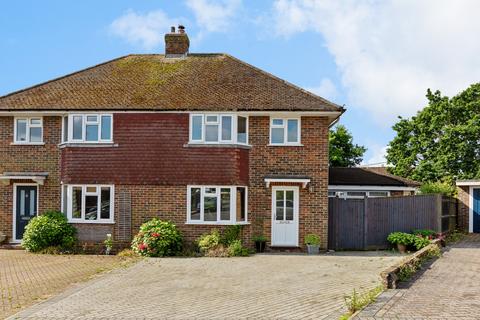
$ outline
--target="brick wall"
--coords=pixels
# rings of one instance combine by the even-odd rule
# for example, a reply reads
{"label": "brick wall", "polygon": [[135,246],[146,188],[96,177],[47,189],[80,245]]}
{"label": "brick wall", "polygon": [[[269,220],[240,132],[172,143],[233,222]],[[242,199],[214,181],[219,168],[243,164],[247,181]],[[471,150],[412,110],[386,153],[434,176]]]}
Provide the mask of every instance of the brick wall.
{"label": "brick wall", "polygon": [[[39,212],[43,212],[49,210],[60,210],[60,188],[59,173],[60,153],[57,146],[60,142],[61,134],[61,122],[59,117],[43,117],[43,138],[46,145],[38,146],[32,146],[10,145],[13,141],[14,127],[14,117],[0,117],[0,173],[7,172],[46,172],[50,173],[43,186],[39,186],[38,193],[39,201]],[[0,231],[5,233],[8,237],[7,241],[9,241],[12,235],[13,195],[13,183],[22,183],[27,182],[31,183],[33,181],[11,181],[10,185],[0,184]]]}
{"label": "brick wall", "polygon": [[469,187],[467,186],[463,186],[461,187],[457,187],[457,191],[458,193],[457,197],[459,202],[458,203],[458,228],[463,231],[468,232],[469,228]]}

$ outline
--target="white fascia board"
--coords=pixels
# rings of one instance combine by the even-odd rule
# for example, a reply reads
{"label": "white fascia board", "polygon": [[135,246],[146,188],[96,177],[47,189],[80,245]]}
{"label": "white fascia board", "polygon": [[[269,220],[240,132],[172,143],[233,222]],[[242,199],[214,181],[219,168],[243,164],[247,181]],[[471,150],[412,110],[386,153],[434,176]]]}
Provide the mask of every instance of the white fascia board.
{"label": "white fascia board", "polygon": [[381,186],[359,185],[355,186],[349,185],[329,185],[327,190],[342,190],[363,191],[415,191],[418,189],[414,187],[409,187],[387,186]]}
{"label": "white fascia board", "polygon": [[458,186],[480,186],[480,180],[472,180],[468,181],[467,180],[463,181],[457,181],[456,184]]}

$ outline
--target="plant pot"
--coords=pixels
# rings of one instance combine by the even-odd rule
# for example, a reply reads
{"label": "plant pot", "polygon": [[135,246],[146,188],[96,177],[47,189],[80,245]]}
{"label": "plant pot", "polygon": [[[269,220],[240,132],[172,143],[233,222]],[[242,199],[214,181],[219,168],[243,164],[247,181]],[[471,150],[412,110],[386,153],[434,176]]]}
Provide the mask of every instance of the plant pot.
{"label": "plant pot", "polygon": [[307,251],[309,255],[314,255],[319,254],[319,249],[320,249],[319,245],[307,245]]}
{"label": "plant pot", "polygon": [[6,240],[6,235],[4,233],[0,232],[0,244]]}
{"label": "plant pot", "polygon": [[265,241],[256,241],[255,244],[256,252],[259,253],[263,253],[265,251],[266,243]]}
{"label": "plant pot", "polygon": [[406,245],[402,244],[397,244],[397,248],[400,253],[406,253],[407,249]]}

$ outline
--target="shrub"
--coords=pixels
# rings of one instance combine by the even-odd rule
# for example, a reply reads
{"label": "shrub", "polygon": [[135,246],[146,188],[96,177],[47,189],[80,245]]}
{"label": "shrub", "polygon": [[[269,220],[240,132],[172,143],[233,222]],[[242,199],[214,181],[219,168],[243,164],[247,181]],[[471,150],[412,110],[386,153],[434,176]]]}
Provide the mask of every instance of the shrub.
{"label": "shrub", "polygon": [[240,239],[240,234],[242,226],[240,225],[231,225],[226,227],[221,238],[220,242],[226,246],[228,246],[234,242]]}
{"label": "shrub", "polygon": [[141,226],[138,234],[134,238],[132,242],[132,250],[138,254],[144,256],[152,257],[173,256],[182,250],[182,236],[174,224],[171,222],[164,221],[154,218]]}
{"label": "shrub", "polygon": [[425,238],[434,238],[437,236],[437,232],[433,230],[427,229],[417,229],[412,231],[412,233],[415,235],[420,235]]}
{"label": "shrub", "polygon": [[220,241],[221,239],[219,231],[217,229],[213,229],[210,234],[205,234],[201,236],[198,240],[198,248],[199,246],[201,252],[205,253],[212,249],[216,248],[220,245]]}
{"label": "shrub", "polygon": [[448,196],[455,196],[456,192],[456,188],[452,184],[445,182],[433,182],[431,183],[427,183],[422,185],[419,189],[421,194],[442,194]]}
{"label": "shrub", "polygon": [[420,235],[415,235],[413,240],[413,244],[417,251],[429,245],[430,244],[430,240],[427,238],[425,238]]}
{"label": "shrub", "polygon": [[317,246],[320,245],[320,237],[318,235],[314,234],[307,234],[305,237],[305,244],[308,245],[313,245]]}
{"label": "shrub", "polygon": [[230,244],[228,248],[229,256],[247,256],[250,254],[249,253],[248,249],[243,247],[242,244],[241,240],[235,240]]}
{"label": "shrub", "polygon": [[407,245],[412,245],[414,240],[414,236],[411,234],[400,232],[393,232],[388,235],[387,240],[389,242],[394,245],[397,244],[404,245],[409,246]]}
{"label": "shrub", "polygon": [[223,245],[221,244],[211,249],[210,249],[203,254],[207,257],[228,257],[230,256],[229,249]]}
{"label": "shrub", "polygon": [[[49,211],[30,220],[26,228],[23,236],[22,245],[27,251],[36,252],[49,248],[48,252],[62,252],[72,249],[76,242],[76,230],[73,226],[69,224],[65,216],[61,212],[55,211]],[[58,247],[55,249],[50,247]]]}

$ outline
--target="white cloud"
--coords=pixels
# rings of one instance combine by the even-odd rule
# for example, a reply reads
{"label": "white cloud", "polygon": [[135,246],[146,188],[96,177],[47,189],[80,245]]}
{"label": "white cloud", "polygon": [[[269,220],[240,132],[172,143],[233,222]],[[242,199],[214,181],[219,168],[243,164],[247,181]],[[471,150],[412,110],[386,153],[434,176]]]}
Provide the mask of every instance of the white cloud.
{"label": "white cloud", "polygon": [[356,1],[276,0],[273,6],[274,27],[278,36],[289,37],[300,32],[313,31],[323,35],[326,46],[335,59],[336,64],[342,76],[342,83],[348,94],[348,105],[359,107],[372,112],[384,125],[389,125],[395,120],[397,115],[410,116],[426,104],[425,94],[427,88],[440,89],[444,94],[453,95],[473,83],[479,81],[480,67],[480,41],[476,41],[480,28],[480,20],[477,15],[480,10],[480,1],[472,0],[459,0],[455,1],[443,0],[398,0],[386,1],[360,0]]}
{"label": "white cloud", "polygon": [[145,14],[140,14],[130,10],[123,15],[112,22],[110,26],[111,32],[116,35],[135,45],[139,45],[146,49],[152,49],[163,43],[163,35],[170,30],[170,27],[178,24],[179,19],[171,18],[164,12],[161,10],[152,11]]}
{"label": "white cloud", "polygon": [[337,89],[334,83],[328,78],[323,78],[320,83],[319,86],[315,87],[305,88],[307,90],[326,99],[334,101],[338,94]]}
{"label": "white cloud", "polygon": [[224,32],[228,30],[232,21],[233,16],[236,14],[242,3],[242,1],[240,0],[187,0],[186,4],[193,12],[196,19],[196,23],[203,32]]}
{"label": "white cloud", "polygon": [[383,146],[375,144],[374,144],[370,146],[369,147],[368,152],[371,156],[367,159],[364,159],[362,164],[365,165],[377,165],[377,166],[386,164],[386,159],[385,157],[387,153],[387,146]]}

